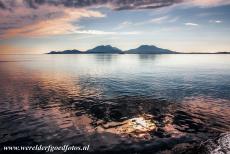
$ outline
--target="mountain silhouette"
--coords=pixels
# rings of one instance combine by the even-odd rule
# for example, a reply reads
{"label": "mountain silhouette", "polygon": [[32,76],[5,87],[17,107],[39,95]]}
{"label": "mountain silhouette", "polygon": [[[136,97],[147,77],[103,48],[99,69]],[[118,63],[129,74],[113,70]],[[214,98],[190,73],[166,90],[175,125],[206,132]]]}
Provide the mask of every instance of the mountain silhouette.
{"label": "mountain silhouette", "polygon": [[142,45],[137,48],[128,50],[127,51],[123,51],[115,47],[113,47],[110,45],[101,45],[91,49],[90,49],[86,51],[82,51],[74,49],[72,50],[56,51],[52,51],[47,54],[174,54],[179,52],[172,51],[167,49],[160,48],[153,45]]}
{"label": "mountain silhouette", "polygon": [[47,54],[80,54],[83,52],[75,49],[72,50],[68,50],[60,51],[52,51]]}
{"label": "mountain silhouette", "polygon": [[89,53],[87,54],[94,53],[104,53],[102,54],[106,53],[113,54],[118,54],[123,53],[122,50],[119,49],[115,47],[113,47],[110,45],[100,45],[102,46],[98,46],[92,49],[86,51],[85,53]]}
{"label": "mountain silhouette", "polygon": [[159,48],[155,46],[151,45],[142,45],[137,48],[128,50],[123,53],[130,54],[173,54],[177,53],[177,52],[166,49]]}

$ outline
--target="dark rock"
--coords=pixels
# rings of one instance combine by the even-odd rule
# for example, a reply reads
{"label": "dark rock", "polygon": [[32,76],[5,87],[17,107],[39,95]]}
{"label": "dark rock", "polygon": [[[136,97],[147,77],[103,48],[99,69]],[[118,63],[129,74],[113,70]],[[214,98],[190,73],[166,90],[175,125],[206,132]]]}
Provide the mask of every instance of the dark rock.
{"label": "dark rock", "polygon": [[141,45],[141,46],[135,49],[131,49],[127,51],[125,51],[125,53],[130,54],[175,54],[176,52],[166,49],[159,48],[155,46],[151,45]]}

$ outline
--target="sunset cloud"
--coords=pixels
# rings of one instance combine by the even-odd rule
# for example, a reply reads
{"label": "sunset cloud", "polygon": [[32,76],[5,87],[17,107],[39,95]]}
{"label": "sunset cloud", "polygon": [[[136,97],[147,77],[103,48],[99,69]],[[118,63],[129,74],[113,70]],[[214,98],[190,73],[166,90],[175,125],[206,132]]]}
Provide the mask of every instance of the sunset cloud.
{"label": "sunset cloud", "polygon": [[[99,11],[92,10],[93,8],[97,8],[104,7],[109,8],[115,11],[124,10],[152,9],[154,9],[178,4],[182,4],[203,7],[207,7],[223,5],[230,4],[230,0],[137,0],[81,0],[6,0],[0,0],[0,14],[1,18],[0,23],[0,37],[1,39],[18,36],[29,36],[33,37],[55,35],[70,34],[75,31],[79,31],[81,26],[76,23],[83,18],[91,18],[89,17],[99,18],[107,16]],[[161,18],[152,19],[151,23],[161,23],[162,21],[169,20],[166,16]],[[196,26],[191,24],[187,24],[191,26]],[[127,26],[127,24],[124,24],[123,27]]]}
{"label": "sunset cloud", "polygon": [[0,8],[3,9],[8,10],[12,10],[12,7],[21,6],[26,6],[27,8],[31,8],[36,9],[43,5],[55,6],[59,6],[77,8],[81,8],[100,7],[106,7],[110,8],[114,10],[119,10],[140,9],[151,9],[164,7],[169,6],[180,3],[188,3],[200,6],[216,6],[230,4],[230,0],[6,0],[0,0]]}
{"label": "sunset cloud", "polygon": [[17,23],[17,19],[14,24],[18,25],[16,26],[11,25],[12,23],[7,24],[12,27],[7,28],[2,36],[5,37],[22,36],[34,36],[32,37],[41,36],[52,35],[65,34],[69,34],[73,32],[80,27],[77,26],[72,24],[71,22],[79,19],[83,17],[103,17],[103,15],[97,12],[92,11],[80,10],[64,10],[63,15],[57,18],[47,19],[42,20],[38,19],[34,19],[33,21],[27,20],[26,19],[27,23]]}
{"label": "sunset cloud", "polygon": [[105,15],[97,11],[88,10],[83,8],[77,8],[79,9],[65,7],[61,6],[56,6],[44,5],[36,7],[36,9],[30,7],[26,7],[26,5],[19,2],[23,1],[18,0],[17,3],[13,3],[14,8],[11,11],[6,2],[3,6],[1,7],[5,9],[0,9],[1,20],[0,21],[0,38],[7,38],[17,36],[29,36],[33,37],[42,36],[52,35],[67,34],[71,33],[79,28],[79,26],[72,23],[84,18],[96,17],[95,18],[105,17]]}

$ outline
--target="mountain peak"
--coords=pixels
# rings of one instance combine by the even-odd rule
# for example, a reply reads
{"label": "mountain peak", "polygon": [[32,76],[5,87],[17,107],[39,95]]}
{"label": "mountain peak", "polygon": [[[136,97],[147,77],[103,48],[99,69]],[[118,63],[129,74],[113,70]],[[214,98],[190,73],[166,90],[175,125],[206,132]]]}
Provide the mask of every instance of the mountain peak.
{"label": "mountain peak", "polygon": [[151,45],[140,45],[139,48],[142,47],[155,47],[157,46]]}
{"label": "mountain peak", "polygon": [[143,49],[152,48],[150,49],[155,48],[157,47],[153,45],[141,45],[137,48],[139,49]]}
{"label": "mountain peak", "polygon": [[98,45],[100,46],[96,46],[95,48],[102,47],[113,47],[110,45]]}
{"label": "mountain peak", "polygon": [[98,46],[92,49],[86,51],[86,53],[111,53],[109,54],[114,53],[122,53],[122,50],[119,49],[115,47],[113,47],[110,45],[102,45]]}
{"label": "mountain peak", "polygon": [[129,50],[124,53],[133,54],[169,54],[176,53],[176,52],[166,49],[159,48],[153,45],[142,45],[137,48],[133,49],[131,49]]}

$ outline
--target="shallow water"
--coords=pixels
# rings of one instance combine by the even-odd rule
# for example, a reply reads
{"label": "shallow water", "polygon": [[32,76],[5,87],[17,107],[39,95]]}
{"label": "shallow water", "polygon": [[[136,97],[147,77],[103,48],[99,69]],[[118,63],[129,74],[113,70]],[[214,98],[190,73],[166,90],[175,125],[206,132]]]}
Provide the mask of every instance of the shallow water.
{"label": "shallow water", "polygon": [[176,148],[183,149],[224,132],[230,131],[230,55],[191,55],[0,55],[0,145],[25,145],[46,144],[61,145],[67,144],[74,145],[90,145],[90,152],[107,151],[148,152],[172,151]]}

